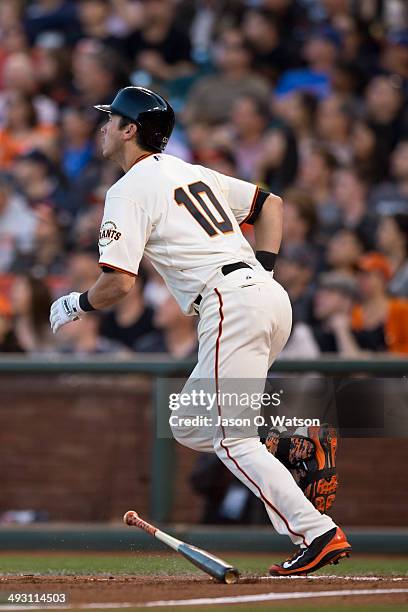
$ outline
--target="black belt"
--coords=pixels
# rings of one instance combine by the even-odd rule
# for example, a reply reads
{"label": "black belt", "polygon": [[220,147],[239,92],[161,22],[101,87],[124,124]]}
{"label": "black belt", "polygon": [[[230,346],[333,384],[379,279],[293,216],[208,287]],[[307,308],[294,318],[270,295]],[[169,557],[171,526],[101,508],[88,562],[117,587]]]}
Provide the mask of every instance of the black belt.
{"label": "black belt", "polygon": [[[238,262],[230,264],[224,265],[221,269],[222,274],[225,276],[231,273],[232,272],[242,268],[248,268],[252,269],[252,267],[244,262]],[[193,303],[194,305],[199,306],[202,300],[202,296],[201,294],[197,296],[197,297]]]}

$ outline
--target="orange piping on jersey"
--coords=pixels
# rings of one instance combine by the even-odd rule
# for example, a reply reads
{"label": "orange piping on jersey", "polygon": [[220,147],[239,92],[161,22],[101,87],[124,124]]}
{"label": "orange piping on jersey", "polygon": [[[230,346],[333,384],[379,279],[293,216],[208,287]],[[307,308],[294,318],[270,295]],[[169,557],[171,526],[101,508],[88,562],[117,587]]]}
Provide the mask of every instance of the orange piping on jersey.
{"label": "orange piping on jersey", "polygon": [[257,185],[253,199],[251,205],[250,211],[243,221],[239,224],[240,226],[244,224],[251,216],[253,214],[256,203],[257,198],[259,193],[259,188]]}
{"label": "orange piping on jersey", "polygon": [[142,155],[134,161],[134,162],[130,167],[128,170],[128,171],[135,165],[144,159],[148,157],[149,157],[155,153],[152,152],[148,152]]}
{"label": "orange piping on jersey", "polygon": [[135,277],[138,275],[134,273],[120,268],[113,265],[102,262],[99,262],[99,266],[102,267],[107,267],[123,273],[125,273],[134,277]]}

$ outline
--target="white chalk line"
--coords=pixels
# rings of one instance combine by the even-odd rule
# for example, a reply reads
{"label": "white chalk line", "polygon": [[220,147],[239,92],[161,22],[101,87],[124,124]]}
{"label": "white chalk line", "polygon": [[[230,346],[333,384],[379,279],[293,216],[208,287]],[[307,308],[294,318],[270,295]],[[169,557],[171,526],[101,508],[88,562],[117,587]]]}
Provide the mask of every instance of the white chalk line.
{"label": "white chalk line", "polygon": [[272,601],[278,601],[296,599],[306,599],[326,597],[363,596],[363,595],[372,596],[391,594],[399,594],[408,593],[408,588],[402,589],[378,589],[374,590],[368,589],[358,589],[327,591],[280,593],[269,593],[249,595],[243,595],[224,597],[202,598],[179,600],[162,600],[139,603],[122,602],[120,603],[103,603],[78,604],[51,606],[39,606],[0,605],[0,611],[35,610],[106,609],[164,607],[195,606],[213,605],[218,604],[249,603]]}
{"label": "white chalk line", "polygon": [[305,575],[301,576],[297,575],[291,576],[260,576],[257,580],[267,581],[276,580],[323,580],[332,579],[348,581],[383,581],[396,582],[405,580],[408,578],[400,577],[372,576],[351,576],[329,575]]}

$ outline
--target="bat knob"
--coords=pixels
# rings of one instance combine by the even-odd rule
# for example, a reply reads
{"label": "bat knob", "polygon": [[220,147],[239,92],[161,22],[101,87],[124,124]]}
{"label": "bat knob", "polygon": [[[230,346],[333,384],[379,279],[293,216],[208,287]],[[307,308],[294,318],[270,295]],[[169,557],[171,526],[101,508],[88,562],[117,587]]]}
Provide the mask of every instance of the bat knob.
{"label": "bat knob", "polygon": [[127,525],[132,525],[133,521],[139,517],[136,511],[130,510],[126,512],[123,518],[124,523]]}

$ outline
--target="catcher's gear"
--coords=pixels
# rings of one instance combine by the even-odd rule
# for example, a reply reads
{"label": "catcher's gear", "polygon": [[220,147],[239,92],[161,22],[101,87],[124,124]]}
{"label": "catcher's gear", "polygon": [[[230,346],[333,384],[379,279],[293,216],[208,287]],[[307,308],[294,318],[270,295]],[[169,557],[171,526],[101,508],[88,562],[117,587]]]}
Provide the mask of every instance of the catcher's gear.
{"label": "catcher's gear", "polygon": [[295,480],[306,496],[321,513],[326,513],[332,506],[335,500],[338,483],[336,464],[337,441],[338,437],[336,429],[328,424],[307,428],[307,436],[291,433],[287,431],[281,432],[274,428],[270,428],[265,442],[267,449],[281,461],[291,472]]}
{"label": "catcher's gear", "polygon": [[73,292],[61,297],[52,304],[50,312],[50,323],[52,331],[54,334],[63,326],[68,323],[79,319],[81,314],[84,312],[79,305],[79,297],[81,294],[77,292]]}
{"label": "catcher's gear", "polygon": [[98,110],[119,115],[135,122],[138,127],[139,134],[143,145],[152,150],[159,152],[164,151],[173,130],[175,121],[175,115],[173,110],[169,103],[161,96],[148,89],[141,87],[129,86],[119,90],[111,105],[98,105],[94,107]]}

